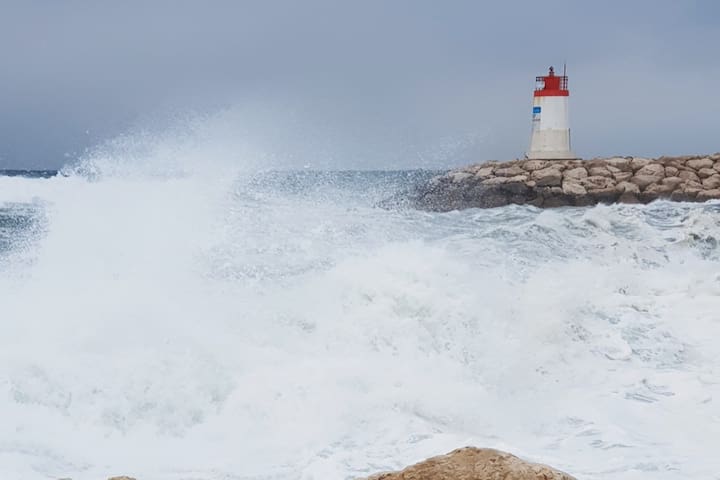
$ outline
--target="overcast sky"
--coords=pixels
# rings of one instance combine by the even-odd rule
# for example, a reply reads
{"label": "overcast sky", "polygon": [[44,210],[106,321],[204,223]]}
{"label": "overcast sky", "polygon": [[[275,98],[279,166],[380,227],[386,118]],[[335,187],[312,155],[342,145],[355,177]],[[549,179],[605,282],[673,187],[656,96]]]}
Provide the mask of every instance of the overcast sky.
{"label": "overcast sky", "polygon": [[227,116],[226,135],[244,135],[280,156],[295,156],[300,163],[341,168],[384,168],[444,166],[475,160],[516,158],[526,150],[530,132],[531,96],[535,76],[567,61],[570,80],[573,149],[581,156],[682,154],[720,151],[720,3],[714,0],[560,1],[399,0],[123,1],[0,0],[0,168],[56,168],[103,141],[140,128],[160,131],[183,113],[242,112]]}

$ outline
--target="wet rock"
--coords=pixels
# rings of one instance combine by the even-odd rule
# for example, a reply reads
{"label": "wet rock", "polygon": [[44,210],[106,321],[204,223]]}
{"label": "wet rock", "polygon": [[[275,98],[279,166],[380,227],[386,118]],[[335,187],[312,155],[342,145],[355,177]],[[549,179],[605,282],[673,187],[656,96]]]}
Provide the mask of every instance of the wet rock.
{"label": "wet rock", "polygon": [[[518,195],[526,193],[530,188],[524,183],[527,177],[525,176],[521,176],[519,177],[514,177],[515,179],[522,177],[520,180],[510,181],[504,184],[503,185],[503,190],[508,193],[514,195]],[[511,203],[518,203],[518,201],[516,200]]]}
{"label": "wet rock", "polygon": [[493,208],[505,206],[511,203],[507,194],[500,192],[495,191],[486,193],[479,197],[477,201],[470,208]]}
{"label": "wet rock", "polygon": [[627,191],[623,193],[619,196],[618,201],[620,203],[632,204],[636,204],[641,203],[636,193]]}
{"label": "wet rock", "polygon": [[685,156],[681,157],[662,157],[656,160],[626,157],[615,157],[608,159],[594,159],[586,162],[578,160],[521,160],[503,163],[489,162],[454,170],[431,179],[410,192],[409,198],[395,204],[412,205],[424,209],[442,211],[465,208],[488,208],[513,204],[524,204],[546,207],[592,205],[596,203],[629,202],[648,202],[662,198],[685,201],[701,201],[715,197],[714,191],[720,189],[720,171],[716,167],[720,162],[713,156]]}
{"label": "wet rock", "polygon": [[537,196],[536,198],[527,202],[528,205],[531,205],[537,207],[543,207],[544,205],[544,198],[541,196]]}
{"label": "wet rock", "polygon": [[711,190],[702,190],[697,193],[696,199],[700,201],[705,201],[715,199],[720,199],[720,189],[713,189]]}
{"label": "wet rock", "polygon": [[510,181],[511,180],[507,177],[493,177],[481,181],[482,185],[497,185],[506,183]]}
{"label": "wet rock", "polygon": [[470,173],[464,172],[457,172],[453,174],[451,178],[453,183],[461,183],[465,180],[474,176]]}
{"label": "wet rock", "polygon": [[640,193],[640,188],[636,184],[629,182],[621,182],[617,184],[617,190],[623,193],[627,193],[638,194]]}
{"label": "wet rock", "polygon": [[618,191],[616,187],[612,187],[591,189],[588,189],[588,195],[593,197],[596,203],[614,203],[619,197],[621,192]]}
{"label": "wet rock", "polygon": [[680,190],[676,190],[671,193],[669,198],[673,201],[685,202],[692,201],[696,201],[695,199],[696,195],[691,195],[687,193]]}
{"label": "wet rock", "polygon": [[679,189],[683,194],[689,198],[695,198],[699,192],[703,191],[702,185],[696,182],[687,182],[680,185]]}
{"label": "wet rock", "polygon": [[547,208],[556,208],[568,206],[572,205],[571,201],[569,196],[563,195],[559,195],[557,196],[553,196],[543,199],[543,206]]}
{"label": "wet rock", "polygon": [[654,195],[658,198],[662,196],[669,195],[675,188],[675,186],[668,184],[660,184],[656,183],[650,185],[645,189],[643,193]]}
{"label": "wet rock", "polygon": [[528,175],[526,174],[522,174],[517,176],[511,177],[509,179],[509,183],[521,182],[526,183],[528,180]]}
{"label": "wet rock", "polygon": [[480,170],[488,168],[492,169],[499,163],[495,161],[489,161],[487,162],[479,163],[466,167],[462,168],[461,170],[470,172],[471,173],[476,173]]}
{"label": "wet rock", "polygon": [[645,204],[650,203],[663,197],[655,193],[649,192],[642,192],[637,196],[639,203]]}
{"label": "wet rock", "polygon": [[572,476],[548,466],[525,461],[511,454],[492,449],[482,449],[470,447],[453,450],[448,454],[430,458],[398,472],[376,474],[365,480],[576,480]]}
{"label": "wet rock", "polygon": [[481,178],[490,177],[493,173],[495,167],[491,166],[487,166],[489,167],[480,168],[475,172],[475,176],[479,178]]}

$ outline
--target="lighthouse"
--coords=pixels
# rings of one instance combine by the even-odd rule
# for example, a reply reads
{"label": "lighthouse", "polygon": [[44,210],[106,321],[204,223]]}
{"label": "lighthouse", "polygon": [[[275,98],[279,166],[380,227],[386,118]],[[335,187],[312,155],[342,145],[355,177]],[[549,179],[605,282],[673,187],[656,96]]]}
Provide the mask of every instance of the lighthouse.
{"label": "lighthouse", "polygon": [[554,68],[550,67],[547,76],[536,77],[536,87],[534,93],[532,116],[532,132],[530,148],[526,155],[530,159],[572,159],[577,158],[572,152],[570,146],[570,132],[568,114],[568,101],[569,97],[568,78],[565,74],[558,76],[554,73]]}

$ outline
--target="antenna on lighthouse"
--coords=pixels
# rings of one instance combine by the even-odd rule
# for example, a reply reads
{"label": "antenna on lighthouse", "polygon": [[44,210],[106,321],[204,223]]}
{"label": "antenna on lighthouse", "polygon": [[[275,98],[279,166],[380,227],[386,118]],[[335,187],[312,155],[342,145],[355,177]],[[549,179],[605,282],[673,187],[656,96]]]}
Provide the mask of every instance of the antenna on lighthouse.
{"label": "antenna on lighthouse", "polygon": [[532,133],[529,151],[526,156],[530,159],[541,159],[548,160],[577,158],[570,149],[570,132],[568,114],[568,100],[569,96],[568,83],[566,72],[566,62],[563,63],[563,76],[556,76],[551,66],[546,76],[540,76],[536,78],[536,88],[534,94],[532,117]]}

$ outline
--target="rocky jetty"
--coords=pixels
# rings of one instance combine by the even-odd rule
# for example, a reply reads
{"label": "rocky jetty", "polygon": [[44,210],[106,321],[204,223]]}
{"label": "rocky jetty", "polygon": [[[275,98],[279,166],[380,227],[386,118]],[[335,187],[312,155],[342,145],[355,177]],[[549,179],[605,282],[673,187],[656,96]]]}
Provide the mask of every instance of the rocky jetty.
{"label": "rocky jetty", "polygon": [[489,208],[515,204],[526,204],[541,207],[586,206],[601,203],[647,203],[658,199],[697,202],[720,198],[720,152],[712,155],[649,158],[631,157],[600,158],[589,160],[519,160],[504,162],[493,161],[464,167],[433,178],[410,193],[409,200],[414,207],[434,211],[445,211],[468,208]]}
{"label": "rocky jetty", "polygon": [[547,466],[524,461],[514,455],[496,450],[468,447],[455,450],[449,454],[431,458],[398,472],[381,473],[369,477],[364,480],[493,480],[497,479],[510,480],[576,480],[572,476]]}

